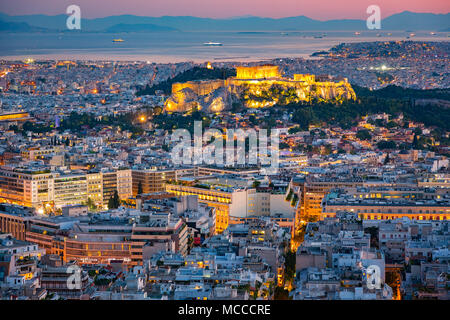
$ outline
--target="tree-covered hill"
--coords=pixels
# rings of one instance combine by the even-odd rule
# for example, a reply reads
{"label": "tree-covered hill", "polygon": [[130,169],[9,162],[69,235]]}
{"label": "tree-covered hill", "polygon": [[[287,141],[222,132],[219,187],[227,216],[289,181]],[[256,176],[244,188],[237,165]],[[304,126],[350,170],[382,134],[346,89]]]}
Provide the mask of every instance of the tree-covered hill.
{"label": "tree-covered hill", "polygon": [[415,99],[437,99],[450,101],[450,89],[422,90],[409,89],[395,86],[391,86],[378,90],[371,90],[361,87],[353,86],[357,96],[357,101],[346,101],[341,104],[325,103],[315,103],[308,105],[291,105],[287,108],[294,108],[293,121],[299,124],[301,128],[307,129],[310,124],[328,123],[329,124],[337,124],[345,128],[355,125],[358,119],[368,114],[385,113],[396,116],[402,113],[406,120],[424,123],[427,126],[434,126],[446,131],[450,131],[450,110],[447,106],[433,103],[425,104],[416,104]]}
{"label": "tree-covered hill", "polygon": [[394,85],[390,85],[381,89],[375,90],[370,90],[366,88],[355,85],[352,85],[356,93],[357,97],[377,97],[381,98],[404,99],[404,98],[411,99],[435,99],[450,100],[450,88],[442,89],[432,89],[426,90],[406,88]]}
{"label": "tree-covered hill", "polygon": [[233,69],[222,68],[218,68],[210,69],[202,67],[195,67],[185,71],[173,77],[152,86],[147,85],[146,87],[140,90],[136,94],[137,96],[146,95],[154,95],[157,90],[163,91],[165,95],[166,94],[171,94],[172,84],[180,82],[181,83],[189,81],[200,80],[208,80],[225,79],[236,76],[236,71]]}

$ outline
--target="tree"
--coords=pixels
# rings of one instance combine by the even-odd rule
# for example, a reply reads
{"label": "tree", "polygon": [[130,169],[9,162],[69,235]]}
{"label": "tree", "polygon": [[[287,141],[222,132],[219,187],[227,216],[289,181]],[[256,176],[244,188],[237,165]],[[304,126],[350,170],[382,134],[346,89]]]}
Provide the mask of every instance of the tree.
{"label": "tree", "polygon": [[389,153],[388,153],[385,158],[384,163],[384,165],[388,164],[390,161]]}
{"label": "tree", "polygon": [[382,150],[383,149],[396,149],[397,146],[395,142],[394,141],[390,141],[382,140],[383,141],[379,141],[377,144],[378,149]]}
{"label": "tree", "polygon": [[142,182],[140,181],[139,180],[137,194],[139,195],[143,193]]}
{"label": "tree", "polygon": [[359,130],[356,135],[356,137],[360,140],[371,140],[372,137],[369,131],[365,129],[361,130]]}
{"label": "tree", "polygon": [[268,129],[270,129],[276,126],[276,120],[274,118],[270,118],[266,120],[266,124]]}
{"label": "tree", "polygon": [[288,133],[290,134],[294,134],[300,131],[301,131],[301,130],[300,126],[295,126],[290,128],[289,127]]}
{"label": "tree", "polygon": [[414,137],[412,145],[414,149],[420,149],[419,143],[418,140],[418,135],[417,132],[414,136]]}
{"label": "tree", "polygon": [[176,76],[160,82],[151,86],[147,85],[136,92],[136,96],[147,95],[155,95],[156,91],[162,91],[166,94],[171,94],[172,84],[178,82],[183,83],[188,81],[201,80],[207,80],[226,79],[230,77],[235,77],[236,73],[235,69],[221,68],[208,69],[204,67],[195,67],[185,71],[176,75]]}
{"label": "tree", "polygon": [[364,229],[364,232],[370,234],[370,246],[375,248],[379,248],[379,243],[378,234],[379,228],[377,227],[369,227]]}
{"label": "tree", "polygon": [[293,251],[287,251],[285,255],[285,277],[286,281],[291,281],[295,278],[296,266],[296,253]]}
{"label": "tree", "polygon": [[112,196],[108,201],[108,209],[114,209],[114,201]]}
{"label": "tree", "polygon": [[116,189],[114,192],[113,198],[115,207],[118,208],[120,205],[120,199],[118,195],[118,191]]}
{"label": "tree", "polygon": [[109,199],[108,204],[108,208],[111,209],[115,209],[119,207],[120,205],[120,198],[119,198],[117,190],[115,190],[113,196]]}
{"label": "tree", "polygon": [[277,286],[274,291],[274,300],[290,300],[289,295],[289,291],[281,287]]}
{"label": "tree", "polygon": [[323,151],[323,155],[330,155],[332,152],[332,146],[330,144],[326,144],[324,147]]}
{"label": "tree", "polygon": [[254,188],[258,188],[261,183],[261,182],[256,180],[254,181],[253,182],[252,187]]}
{"label": "tree", "polygon": [[243,106],[241,102],[234,102],[233,101],[231,110],[233,113],[237,113],[242,111],[243,110]]}
{"label": "tree", "polygon": [[87,205],[90,210],[95,210],[97,208],[94,202],[91,197],[88,197],[87,201]]}
{"label": "tree", "polygon": [[397,127],[397,125],[394,121],[390,121],[386,124],[386,128],[391,129],[395,127]]}

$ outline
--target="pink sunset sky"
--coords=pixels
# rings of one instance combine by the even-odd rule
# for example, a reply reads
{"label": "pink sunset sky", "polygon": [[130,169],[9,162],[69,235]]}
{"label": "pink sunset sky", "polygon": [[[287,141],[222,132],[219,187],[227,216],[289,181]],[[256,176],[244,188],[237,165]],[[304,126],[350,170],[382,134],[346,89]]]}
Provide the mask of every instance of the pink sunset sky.
{"label": "pink sunset sky", "polygon": [[50,15],[65,14],[65,10],[68,5],[75,4],[81,7],[82,16],[86,18],[104,17],[112,15],[131,14],[145,16],[189,16],[223,18],[250,15],[275,18],[304,15],[311,18],[320,20],[339,19],[363,19],[367,18],[366,9],[369,5],[376,5],[380,6],[383,18],[406,10],[415,12],[448,13],[450,9],[450,0],[444,0],[12,0],[6,1],[2,0],[0,4],[0,12],[12,15],[37,14],[46,14]]}

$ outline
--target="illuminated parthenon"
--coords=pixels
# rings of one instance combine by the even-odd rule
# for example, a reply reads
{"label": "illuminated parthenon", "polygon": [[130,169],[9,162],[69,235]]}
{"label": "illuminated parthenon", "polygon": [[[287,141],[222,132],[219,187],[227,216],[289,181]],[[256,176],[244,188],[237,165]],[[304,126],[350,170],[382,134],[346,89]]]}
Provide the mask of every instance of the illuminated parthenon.
{"label": "illuminated parthenon", "polygon": [[293,78],[284,78],[279,71],[278,66],[270,65],[249,67],[236,67],[236,76],[223,80],[192,81],[184,83],[175,83],[172,87],[172,94],[165,103],[165,110],[169,112],[185,112],[193,109],[197,109],[212,112],[220,112],[230,107],[231,103],[237,99],[241,99],[246,107],[251,108],[269,107],[278,104],[285,104],[312,101],[339,101],[356,99],[355,93],[346,78],[333,78],[329,76],[317,76],[309,74],[295,74]]}
{"label": "illuminated parthenon", "polygon": [[264,66],[246,67],[236,67],[236,79],[268,79],[272,78],[279,79],[281,78],[281,74],[279,73],[278,66],[268,65],[262,65]]}

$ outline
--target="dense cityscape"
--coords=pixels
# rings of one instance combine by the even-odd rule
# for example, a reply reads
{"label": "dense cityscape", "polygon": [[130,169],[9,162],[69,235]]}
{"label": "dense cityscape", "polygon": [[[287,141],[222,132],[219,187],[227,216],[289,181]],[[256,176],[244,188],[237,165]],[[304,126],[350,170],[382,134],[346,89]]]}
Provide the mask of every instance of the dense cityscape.
{"label": "dense cityscape", "polygon": [[[11,58],[14,48],[0,48],[0,300],[131,301],[185,301],[174,310],[180,317],[220,315],[220,310],[206,307],[210,300],[225,300],[221,316],[239,314],[236,307],[241,300],[240,314],[268,316],[271,300],[298,300],[450,300],[450,46],[444,26],[418,39],[413,31],[403,29],[407,37],[387,33],[392,40],[377,39],[345,42],[319,49],[307,57],[294,56],[243,61],[231,58],[165,63],[155,61],[115,59],[106,54],[104,58],[54,59],[43,54]],[[57,17],[19,16],[0,13],[0,32],[33,34],[44,39],[47,32],[63,43],[68,31],[53,23]],[[89,26],[87,35],[117,33],[130,40],[134,34],[184,32],[167,25],[125,24],[131,16],[82,19]],[[233,20],[179,17],[192,23],[191,28],[200,35],[205,24],[215,28],[233,28]],[[244,26],[253,21],[254,28],[295,21],[250,16],[233,18]],[[351,25],[351,20],[310,21],[313,26]],[[238,36],[270,37],[251,28]],[[219,51],[223,43],[208,41],[201,47]],[[127,40],[111,36],[113,46],[119,46]],[[275,31],[278,37],[288,37],[291,30]],[[177,17],[146,17],[162,22]],[[327,37],[322,31],[307,41]],[[108,19],[123,21],[119,24],[104,25]],[[295,17],[306,24],[309,17]],[[74,37],[86,35],[77,29]]]}

